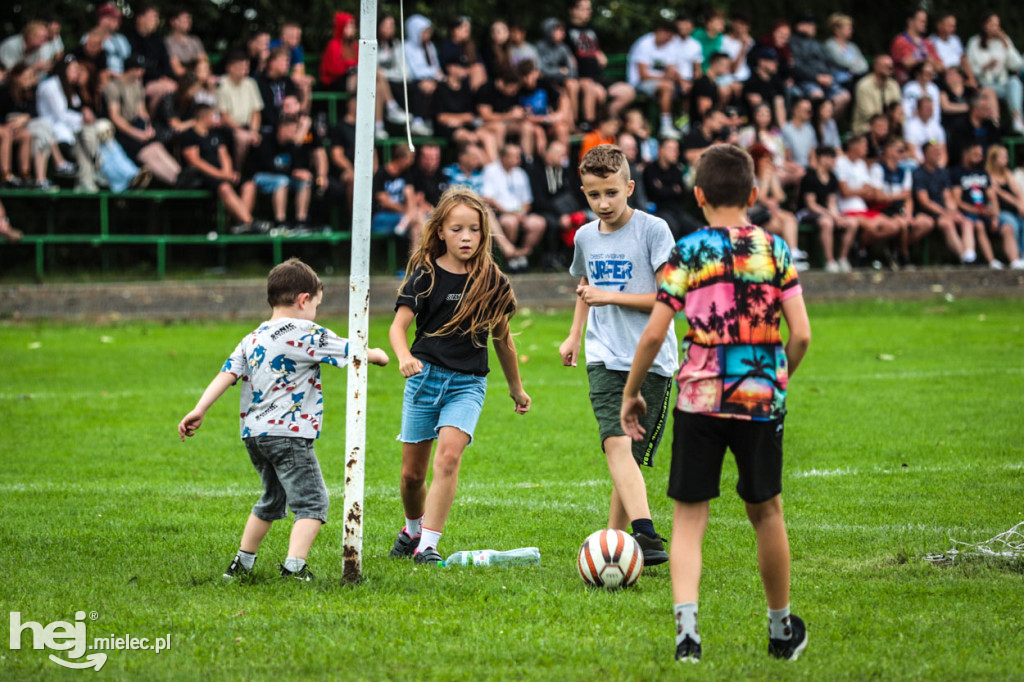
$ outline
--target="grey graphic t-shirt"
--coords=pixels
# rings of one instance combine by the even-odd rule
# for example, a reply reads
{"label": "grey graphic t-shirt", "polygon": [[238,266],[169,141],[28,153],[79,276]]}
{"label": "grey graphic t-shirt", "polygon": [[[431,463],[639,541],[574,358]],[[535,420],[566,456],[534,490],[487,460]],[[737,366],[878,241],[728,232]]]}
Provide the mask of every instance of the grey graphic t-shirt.
{"label": "grey graphic t-shirt", "polygon": [[[575,250],[570,272],[574,277],[586,277],[590,284],[604,290],[634,294],[655,293],[658,289],[655,272],[666,263],[675,243],[666,221],[636,209],[628,223],[614,232],[601,233],[597,219],[585,225],[575,234]],[[649,313],[614,305],[591,307],[585,336],[584,349],[587,364],[604,364],[607,369],[625,371],[630,369],[637,344],[649,318]],[[678,347],[673,324],[650,371],[665,378],[673,376],[678,365]]]}

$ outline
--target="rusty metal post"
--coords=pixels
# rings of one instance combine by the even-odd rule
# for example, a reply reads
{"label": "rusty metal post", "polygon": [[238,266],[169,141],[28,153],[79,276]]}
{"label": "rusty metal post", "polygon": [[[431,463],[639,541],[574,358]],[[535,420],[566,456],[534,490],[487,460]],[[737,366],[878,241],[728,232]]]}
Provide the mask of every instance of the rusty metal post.
{"label": "rusty metal post", "polygon": [[361,580],[364,501],[368,328],[370,235],[377,58],[376,26],[377,0],[361,0],[358,78],[351,261],[350,276],[348,336],[351,360],[348,373],[346,413],[346,460],[343,517],[344,527],[343,550],[343,579],[349,583]]}

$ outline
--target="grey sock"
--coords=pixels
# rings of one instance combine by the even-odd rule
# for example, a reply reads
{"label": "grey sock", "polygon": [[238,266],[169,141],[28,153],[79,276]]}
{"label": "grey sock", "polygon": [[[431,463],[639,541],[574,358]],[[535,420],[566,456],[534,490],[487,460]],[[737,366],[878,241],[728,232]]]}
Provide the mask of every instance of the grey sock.
{"label": "grey sock", "polygon": [[697,603],[689,602],[690,603],[675,604],[674,609],[676,624],[676,644],[680,644],[688,634],[691,639],[697,643],[701,643],[697,622],[697,617],[698,607]]}
{"label": "grey sock", "polygon": [[768,609],[769,623],[769,634],[771,639],[789,640],[792,636],[792,630],[790,626],[790,608],[788,605],[782,609],[776,610]]}
{"label": "grey sock", "polygon": [[256,554],[238,550],[237,557],[241,564],[246,570],[250,570],[253,568],[256,558]]}
{"label": "grey sock", "polygon": [[306,565],[306,560],[292,557],[287,557],[284,565],[286,570],[295,573],[301,570]]}

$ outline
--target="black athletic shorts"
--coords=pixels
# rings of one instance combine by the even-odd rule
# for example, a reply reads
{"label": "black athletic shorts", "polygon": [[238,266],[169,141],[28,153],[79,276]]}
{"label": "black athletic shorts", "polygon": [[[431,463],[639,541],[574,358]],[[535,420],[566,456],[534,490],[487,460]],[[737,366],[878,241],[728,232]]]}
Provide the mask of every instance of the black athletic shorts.
{"label": "black athletic shorts", "polygon": [[668,491],[668,496],[680,502],[700,502],[719,497],[721,471],[726,449],[732,450],[739,473],[737,492],[745,502],[756,504],[767,501],[781,493],[784,417],[770,421],[750,421],[683,412],[677,409],[674,413],[674,433]]}

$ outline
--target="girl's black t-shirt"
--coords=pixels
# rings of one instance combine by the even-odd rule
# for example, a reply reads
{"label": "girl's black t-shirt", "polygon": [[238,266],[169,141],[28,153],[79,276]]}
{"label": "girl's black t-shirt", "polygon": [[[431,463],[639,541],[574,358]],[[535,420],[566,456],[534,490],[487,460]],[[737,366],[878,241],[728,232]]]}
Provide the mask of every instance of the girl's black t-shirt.
{"label": "girl's black t-shirt", "polygon": [[[444,336],[432,336],[454,316],[468,282],[468,274],[457,274],[449,272],[434,264],[434,285],[429,295],[423,295],[431,285],[431,276],[423,267],[418,267],[409,278],[399,295],[395,307],[396,311],[401,306],[409,307],[416,314],[416,333],[410,352],[419,360],[451,370],[486,377],[488,370],[487,332],[476,333],[476,344],[471,336],[464,331]],[[494,294],[495,298],[511,287],[505,275],[499,275]]]}

